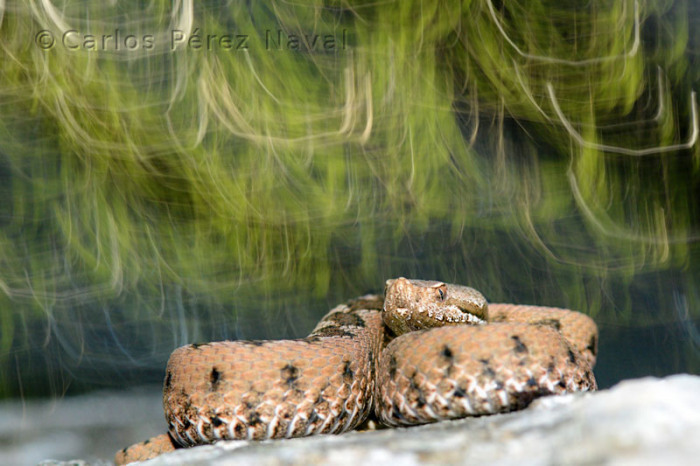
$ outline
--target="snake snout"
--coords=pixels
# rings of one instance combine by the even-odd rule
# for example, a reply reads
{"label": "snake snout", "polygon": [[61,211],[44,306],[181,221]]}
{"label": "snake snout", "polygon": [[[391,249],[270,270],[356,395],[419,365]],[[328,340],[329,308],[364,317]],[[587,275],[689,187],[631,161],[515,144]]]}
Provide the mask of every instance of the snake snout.
{"label": "snake snout", "polygon": [[465,322],[479,324],[487,322],[489,318],[488,307],[488,302],[484,296],[478,291],[472,288],[466,287],[460,287],[457,293],[458,296],[451,295],[448,304],[453,305],[460,310],[463,314],[468,315]]}

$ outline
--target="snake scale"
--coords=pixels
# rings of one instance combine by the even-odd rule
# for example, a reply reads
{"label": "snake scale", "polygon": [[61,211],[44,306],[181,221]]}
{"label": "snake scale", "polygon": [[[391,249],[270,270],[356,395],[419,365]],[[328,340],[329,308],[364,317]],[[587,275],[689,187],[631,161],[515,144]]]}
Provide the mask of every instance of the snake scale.
{"label": "snake scale", "polygon": [[385,296],[367,295],[331,309],[306,339],[270,341],[229,341],[187,345],[175,350],[168,361],[162,400],[170,432],[117,452],[115,461],[118,465],[146,459],[176,448],[212,443],[221,439],[263,440],[345,432],[363,423],[372,412],[379,421],[390,426],[405,426],[475,415],[484,415],[521,409],[539,396],[597,389],[592,370],[597,352],[597,328],[592,319],[578,312],[555,308],[487,303],[484,297],[472,288],[440,282],[399,278],[386,281]]}

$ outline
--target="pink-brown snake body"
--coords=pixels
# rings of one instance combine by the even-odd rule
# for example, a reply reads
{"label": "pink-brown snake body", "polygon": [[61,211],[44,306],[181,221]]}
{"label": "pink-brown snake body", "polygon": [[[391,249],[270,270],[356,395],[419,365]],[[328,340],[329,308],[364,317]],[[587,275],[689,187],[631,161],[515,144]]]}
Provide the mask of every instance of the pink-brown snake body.
{"label": "pink-brown snake body", "polygon": [[386,296],[368,295],[332,309],[307,338],[295,340],[218,342],[180,347],[172,353],[166,371],[163,400],[169,432],[116,453],[116,464],[147,459],[175,448],[211,443],[221,439],[259,440],[344,432],[358,427],[372,411],[384,425],[411,425],[461,417],[510,411],[527,406],[535,397],[596,389],[596,383],[592,372],[597,346],[597,325],[583,314],[563,309],[499,304],[488,304],[478,291],[458,285],[401,278],[387,281]]}

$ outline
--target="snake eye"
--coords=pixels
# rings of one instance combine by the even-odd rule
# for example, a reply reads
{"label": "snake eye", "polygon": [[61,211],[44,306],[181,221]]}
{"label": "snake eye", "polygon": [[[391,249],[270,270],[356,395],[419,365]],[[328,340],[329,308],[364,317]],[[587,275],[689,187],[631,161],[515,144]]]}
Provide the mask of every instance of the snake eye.
{"label": "snake eye", "polygon": [[445,298],[445,293],[442,288],[438,288],[438,292],[440,300],[444,300]]}

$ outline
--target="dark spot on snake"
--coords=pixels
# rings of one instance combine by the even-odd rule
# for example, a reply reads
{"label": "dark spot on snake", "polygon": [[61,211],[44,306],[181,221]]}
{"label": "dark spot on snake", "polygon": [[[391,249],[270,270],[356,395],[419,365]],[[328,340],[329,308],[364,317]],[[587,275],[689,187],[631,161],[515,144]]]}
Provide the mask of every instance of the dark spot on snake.
{"label": "dark spot on snake", "polygon": [[259,424],[262,422],[262,418],[261,420],[259,413],[255,412],[253,412],[252,414],[251,412],[249,423],[250,426],[254,426]]}
{"label": "dark spot on snake", "polygon": [[419,409],[426,405],[426,401],[423,393],[418,382],[416,381],[417,372],[414,371],[410,378],[410,386],[411,390],[415,391],[416,395],[416,405]]}
{"label": "dark spot on snake", "polygon": [[452,351],[449,347],[448,345],[444,345],[444,346],[441,352],[441,356],[450,361],[454,360],[454,356]]}
{"label": "dark spot on snake", "polygon": [[188,398],[184,403],[183,406],[183,411],[187,414],[191,414],[193,410],[193,407]]}
{"label": "dark spot on snake", "polygon": [[264,340],[243,340],[241,341],[237,341],[237,343],[244,345],[259,347],[265,345],[266,341]]}
{"label": "dark spot on snake", "polygon": [[577,364],[577,360],[576,356],[572,350],[570,349],[569,348],[568,353],[569,361],[573,364]]}
{"label": "dark spot on snake", "polygon": [[126,453],[127,449],[126,447],[124,448],[120,451],[124,454]]}
{"label": "dark spot on snake", "polygon": [[149,438],[147,441],[146,439],[143,443],[143,445],[147,445],[149,444],[151,440]]}
{"label": "dark spot on snake", "polygon": [[366,325],[364,319],[355,313],[352,312],[348,313],[338,312],[328,317],[327,320],[337,323],[340,326],[346,326],[365,327]]}
{"label": "dark spot on snake", "polygon": [[403,420],[404,418],[396,404],[392,404],[392,416],[394,419]]}
{"label": "dark spot on snake", "polygon": [[495,377],[496,375],[495,371],[489,366],[485,366],[482,372],[482,375],[486,377],[491,378]]}
{"label": "dark spot on snake", "polygon": [[347,360],[345,362],[344,360],[343,376],[344,382],[348,384],[351,384],[354,378],[354,373],[352,369],[351,368],[351,361]]}
{"label": "dark spot on snake", "polygon": [[309,424],[313,424],[315,422],[319,419],[319,417],[315,410],[311,412],[308,418],[308,422]]}
{"label": "dark spot on snake", "polygon": [[285,384],[287,384],[291,389],[295,383],[298,378],[299,373],[298,368],[291,364],[288,364],[281,369],[281,377]]}
{"label": "dark spot on snake", "polygon": [[165,383],[165,387],[168,388],[170,388],[172,379],[172,374],[169,370],[166,375]]}
{"label": "dark spot on snake", "polygon": [[183,430],[184,429],[188,429],[191,425],[191,424],[188,418],[185,417],[182,423]]}
{"label": "dark spot on snake", "polygon": [[223,423],[223,421],[217,416],[215,416],[211,418],[211,423],[214,427],[218,427],[222,425]]}
{"label": "dark spot on snake", "polygon": [[466,397],[467,394],[464,388],[458,386],[453,392],[453,396],[461,398]]}
{"label": "dark spot on snake", "polygon": [[565,389],[566,387],[566,382],[565,384],[564,380],[560,379],[558,383],[558,386]]}
{"label": "dark spot on snake", "polygon": [[537,382],[534,377],[530,377],[527,381],[527,386],[530,387],[535,387],[538,385]]}
{"label": "dark spot on snake", "polygon": [[239,422],[237,422],[234,427],[234,431],[236,438],[243,438],[246,431],[245,426],[245,425]]}
{"label": "dark spot on snake", "polygon": [[414,370],[410,377],[410,384],[412,389],[418,389],[418,384],[416,380],[416,377],[418,373],[417,370],[414,369]]}
{"label": "dark spot on snake", "polygon": [[214,391],[218,389],[219,383],[221,379],[221,372],[219,372],[214,366],[211,371],[210,376],[211,390]]}
{"label": "dark spot on snake", "polygon": [[502,381],[498,380],[494,383],[496,384],[496,389],[499,390],[503,390],[505,387],[504,383]]}
{"label": "dark spot on snake", "polygon": [[547,372],[548,374],[552,374],[555,371],[556,367],[554,360],[554,358],[552,358],[549,363],[547,368]]}
{"label": "dark spot on snake", "polygon": [[210,439],[214,437],[214,428],[211,423],[207,423],[203,425],[202,424],[201,429],[198,427],[196,427],[197,434],[204,438],[208,438]]}
{"label": "dark spot on snake", "polygon": [[441,350],[440,354],[448,363],[445,369],[445,374],[448,378],[451,376],[454,368],[454,355],[452,351],[448,345],[444,345],[443,349]]}
{"label": "dark spot on snake", "polygon": [[190,346],[194,349],[198,349],[203,346],[206,346],[210,343],[204,342],[198,342],[196,343],[192,343]]}
{"label": "dark spot on snake", "polygon": [[483,365],[483,369],[482,374],[483,375],[490,378],[494,378],[496,375],[495,371],[493,369],[490,365],[490,360],[487,358],[483,359],[480,359],[479,362]]}
{"label": "dark spot on snake", "polygon": [[514,335],[510,337],[514,342],[515,343],[514,350],[516,353],[527,353],[528,349],[526,345],[521,341],[519,336],[515,335]]}
{"label": "dark spot on snake", "polygon": [[545,326],[553,328],[558,331],[562,330],[561,329],[561,322],[557,319],[544,319],[542,320],[533,322],[534,325]]}
{"label": "dark spot on snake", "polygon": [[315,337],[348,337],[353,338],[356,336],[354,333],[341,329],[343,328],[331,327],[326,327],[316,332]]}
{"label": "dark spot on snake", "polygon": [[597,345],[596,336],[592,335],[590,339],[589,343],[586,349],[587,349],[591,352],[593,356],[596,356],[597,350]]}
{"label": "dark spot on snake", "polygon": [[395,380],[397,372],[397,362],[396,358],[392,355],[390,358],[389,365],[389,373],[391,380]]}
{"label": "dark spot on snake", "polygon": [[383,306],[383,298],[375,296],[376,297],[370,297],[367,299],[360,298],[349,301],[347,305],[348,305],[350,311],[365,310],[382,310]]}

